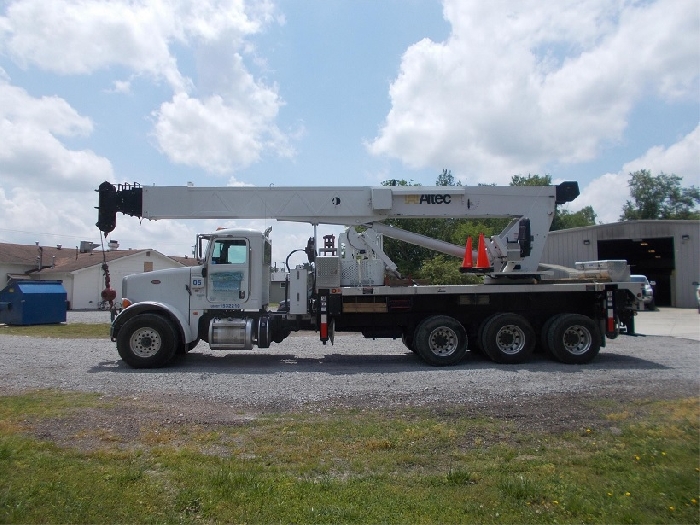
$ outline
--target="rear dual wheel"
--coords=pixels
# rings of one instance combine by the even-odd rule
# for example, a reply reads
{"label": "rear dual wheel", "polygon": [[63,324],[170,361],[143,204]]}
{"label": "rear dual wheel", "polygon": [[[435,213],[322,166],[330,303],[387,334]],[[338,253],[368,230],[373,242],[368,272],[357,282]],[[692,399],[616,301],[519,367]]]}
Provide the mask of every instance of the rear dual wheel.
{"label": "rear dual wheel", "polygon": [[443,315],[438,315],[424,319],[418,326],[410,348],[416,352],[428,363],[434,366],[448,366],[457,364],[463,359],[467,351],[467,338],[466,331],[459,321],[451,317]]}
{"label": "rear dual wheel", "polygon": [[548,321],[543,328],[542,338],[546,338],[546,347],[557,360],[569,364],[584,364],[593,360],[600,350],[601,342],[601,336],[595,322],[586,316],[578,314],[561,314]]}
{"label": "rear dual wheel", "polygon": [[540,336],[540,341],[541,347],[547,354],[552,355],[551,349],[549,348],[548,335],[554,322],[555,322],[564,314],[556,314],[551,317],[543,324]]}
{"label": "rear dual wheel", "polygon": [[534,350],[536,339],[535,333],[530,324],[525,318],[517,314],[509,313],[495,314],[485,321],[479,330],[481,347],[484,353],[495,362],[507,364],[522,363],[530,357]]}
{"label": "rear dual wheel", "polygon": [[412,331],[408,328],[403,330],[402,339],[402,343],[410,350],[414,353],[417,353],[414,342],[414,334],[413,336],[414,331]]}

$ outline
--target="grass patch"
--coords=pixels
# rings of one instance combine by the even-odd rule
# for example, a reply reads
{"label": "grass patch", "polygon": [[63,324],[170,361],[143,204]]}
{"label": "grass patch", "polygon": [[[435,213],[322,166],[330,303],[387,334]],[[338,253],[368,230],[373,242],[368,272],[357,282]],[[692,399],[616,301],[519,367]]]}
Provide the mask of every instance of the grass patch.
{"label": "grass patch", "polygon": [[99,405],[108,406],[104,401],[100,400],[100,394],[94,394],[66,392],[61,392],[53,390],[39,390],[26,395],[12,396],[0,396],[0,421],[16,421],[20,419],[35,418],[61,417],[71,412],[78,411],[83,408],[93,407]]}
{"label": "grass patch", "polygon": [[0,335],[8,335],[47,338],[101,338],[99,339],[109,338],[110,330],[110,323],[64,323],[62,324],[21,326],[0,325]]}
{"label": "grass patch", "polygon": [[0,470],[0,523],[110,522],[149,522],[458,523],[470,522],[491,523],[698,523],[699,404],[697,399],[612,405],[598,406],[615,423],[562,434],[519,429],[504,421],[464,416],[458,408],[439,412],[417,408],[284,413],[259,415],[230,426],[181,424],[156,429],[150,422],[129,443],[107,439],[87,452],[57,446],[33,436],[30,423],[47,419],[73,421],[83,411],[114,407],[114,401],[107,402],[94,395],[41,392],[0,398]]}

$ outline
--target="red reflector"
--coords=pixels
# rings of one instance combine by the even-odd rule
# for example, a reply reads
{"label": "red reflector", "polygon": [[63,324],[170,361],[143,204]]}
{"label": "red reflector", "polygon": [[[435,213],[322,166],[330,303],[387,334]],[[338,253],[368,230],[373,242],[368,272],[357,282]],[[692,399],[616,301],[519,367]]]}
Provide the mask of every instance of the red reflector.
{"label": "red reflector", "polygon": [[321,314],[320,333],[320,339],[325,341],[328,337],[328,330],[327,319],[326,315]]}
{"label": "red reflector", "polygon": [[153,279],[155,280],[151,280],[151,284],[157,285],[162,283],[161,282],[161,281],[157,279]]}

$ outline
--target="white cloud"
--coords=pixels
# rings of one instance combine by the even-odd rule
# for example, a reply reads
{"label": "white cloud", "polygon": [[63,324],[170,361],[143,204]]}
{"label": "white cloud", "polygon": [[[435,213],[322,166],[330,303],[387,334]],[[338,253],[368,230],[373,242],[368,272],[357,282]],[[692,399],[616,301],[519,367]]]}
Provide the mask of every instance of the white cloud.
{"label": "white cloud", "polygon": [[0,235],[3,242],[27,244],[27,234],[31,235],[31,242],[38,241],[43,245],[62,244],[67,247],[79,244],[79,240],[99,240],[98,231],[94,224],[97,218],[97,211],[93,208],[96,194],[90,189],[85,189],[81,192],[76,191],[70,192],[62,191],[59,186],[55,189],[24,187],[9,188],[3,185],[0,188]]}
{"label": "white cloud", "polygon": [[109,160],[90,151],[69,149],[61,140],[87,138],[94,131],[91,119],[81,115],[63,99],[54,96],[36,98],[29,95],[24,89],[11,85],[7,76],[0,77],[0,221],[2,238],[7,242],[20,242],[30,229],[43,244],[61,243],[69,247],[74,237],[90,238],[96,235],[97,229],[92,226],[96,218],[93,206],[84,205],[96,196],[92,190],[103,180],[112,178],[112,166]]}
{"label": "white cloud", "polygon": [[15,61],[25,66],[34,65],[42,69],[62,74],[86,74],[116,65],[165,77],[176,90],[186,89],[187,83],[178,72],[175,60],[168,49],[170,41],[184,39],[183,29],[177,22],[173,12],[165,2],[157,1],[150,3],[115,1],[83,1],[57,0],[49,2],[42,0],[24,0],[8,5],[5,21],[6,50]]}
{"label": "white cloud", "polygon": [[248,98],[249,105],[240,100],[225,100],[218,94],[203,100],[191,98],[184,94],[175,95],[172,101],[162,105],[159,111],[153,114],[156,120],[155,134],[159,147],[173,162],[200,167],[215,173],[226,173],[232,170],[246,167],[257,161],[265,149],[272,150],[284,155],[291,155],[291,150],[284,135],[276,127],[273,122],[277,109],[273,94],[255,91]]}
{"label": "white cloud", "polygon": [[683,185],[700,185],[700,125],[690,133],[674,144],[668,147],[660,146],[655,146],[651,148],[641,157],[625,164],[622,171],[626,174],[643,169],[649,169],[654,175],[662,171],[667,174],[675,174],[684,178]]}
{"label": "white cloud", "polygon": [[243,182],[238,180],[233,176],[231,177],[230,177],[226,185],[226,186],[235,187],[253,186],[253,184]]}
{"label": "white cloud", "polygon": [[113,176],[110,161],[88,150],[78,151],[67,149],[58,137],[88,136],[92,131],[93,124],[90,119],[79,114],[64,100],[57,97],[33,98],[22,89],[0,80],[0,172],[3,188],[21,185],[38,184],[49,179],[62,191],[73,189]]}
{"label": "white cloud", "polygon": [[62,74],[86,74],[116,66],[123,66],[139,73],[149,73],[167,80],[176,92],[190,90],[190,80],[181,75],[172,48],[174,44],[189,45],[225,40],[234,51],[243,46],[245,37],[260,31],[262,26],[273,18],[274,6],[268,2],[260,2],[251,7],[241,0],[194,0],[190,1],[144,0],[129,1],[121,0],[22,0],[8,4],[5,18],[0,18],[0,34],[4,34],[4,50],[17,62],[25,66],[34,65],[42,69]]}
{"label": "white cloud", "polygon": [[[5,15],[0,21],[0,50],[24,67],[35,66],[43,70],[65,75],[85,75],[114,68],[126,68],[132,75],[166,81],[173,92],[173,98],[153,112],[155,123],[154,133],[159,149],[173,162],[201,168],[218,174],[249,166],[267,152],[284,156],[293,155],[288,138],[274,123],[282,103],[275,86],[267,86],[253,77],[246,67],[242,54],[255,52],[248,38],[262,31],[266,24],[284,20],[277,17],[274,5],[268,1],[248,3],[243,0],[151,0],[147,1],[103,0],[21,0],[8,5]],[[180,69],[176,52],[193,55],[198,77],[198,85]],[[130,81],[112,81],[111,93],[129,93],[133,87]]]}
{"label": "white cloud", "polygon": [[621,172],[615,174],[609,173],[593,180],[586,187],[581,189],[581,195],[568,206],[573,211],[577,211],[587,206],[591,206],[597,214],[596,221],[603,224],[618,222],[625,202],[630,198],[628,185],[629,175]]}
{"label": "white cloud", "polygon": [[[251,164],[269,151],[281,155],[292,155],[287,137],[274,125],[282,102],[275,86],[268,86],[253,77],[245,65],[244,54],[256,52],[248,38],[262,31],[267,23],[284,23],[273,4],[265,0],[250,4],[242,0],[134,0],[21,0],[4,3],[0,15],[0,53],[32,74],[35,69],[59,75],[89,75],[101,71],[108,84],[102,92],[152,96],[147,80],[172,89],[172,99],[153,112],[156,144],[172,161],[220,173]],[[73,146],[91,140],[94,122],[58,96],[33,97],[21,88],[12,86],[5,70],[0,67],[0,236],[6,242],[26,242],[27,232],[45,245],[98,238],[95,188],[101,181],[115,179],[110,161],[89,150]],[[194,237],[205,225],[176,221],[149,222],[119,215],[119,227],[113,234],[126,247],[152,246],[168,254],[189,254]],[[197,87],[178,62],[182,55],[199,74]],[[42,86],[51,94],[51,85]]]}
{"label": "white cloud", "polygon": [[700,125],[690,133],[674,144],[668,147],[660,146],[651,147],[643,156],[624,164],[618,173],[609,173],[597,178],[583,188],[579,197],[571,203],[570,208],[575,211],[590,205],[597,213],[597,221],[603,223],[617,222],[622,214],[622,209],[626,201],[630,200],[629,185],[630,173],[647,168],[655,175],[661,172],[668,174],[674,174],[683,177],[683,186],[700,185]]}
{"label": "white cloud", "polygon": [[698,8],[692,0],[661,0],[646,3],[572,0],[544,3],[538,0],[487,2],[479,0],[444,0],[444,15],[453,27],[448,40],[438,43],[425,39],[410,47],[403,56],[400,71],[390,89],[392,107],[375,140],[368,146],[370,153],[398,158],[411,168],[450,166],[455,172],[467,174],[468,182],[507,182],[514,173],[536,172],[548,162],[575,163],[594,159],[603,144],[620,140],[632,106],[647,95],[672,99],[697,96],[699,51],[698,46]]}
{"label": "white cloud", "polygon": [[120,80],[116,80],[112,83],[114,87],[106,91],[112,93],[116,93],[127,94],[131,92],[131,80],[125,80],[127,81]]}
{"label": "white cloud", "polygon": [[47,97],[35,98],[26,93],[24,89],[13,86],[7,81],[0,81],[0,110],[4,119],[19,122],[23,122],[33,126],[42,126],[49,132],[65,136],[86,135],[92,131],[93,124],[89,118],[81,116],[64,100],[57,97]]}

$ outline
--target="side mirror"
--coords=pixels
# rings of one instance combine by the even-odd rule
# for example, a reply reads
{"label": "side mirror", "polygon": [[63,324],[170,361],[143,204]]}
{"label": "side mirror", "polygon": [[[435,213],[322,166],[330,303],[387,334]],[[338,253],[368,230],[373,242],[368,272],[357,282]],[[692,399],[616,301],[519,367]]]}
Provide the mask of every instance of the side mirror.
{"label": "side mirror", "polygon": [[204,251],[204,241],[210,241],[211,235],[205,234],[198,234],[196,240],[196,244],[194,248],[195,256],[197,259],[199,264],[203,264],[205,262],[203,253]]}
{"label": "side mirror", "polygon": [[656,281],[652,281],[654,280],[650,281],[649,280],[649,284],[652,286],[656,286]]}

